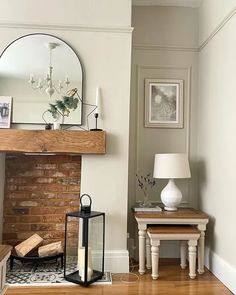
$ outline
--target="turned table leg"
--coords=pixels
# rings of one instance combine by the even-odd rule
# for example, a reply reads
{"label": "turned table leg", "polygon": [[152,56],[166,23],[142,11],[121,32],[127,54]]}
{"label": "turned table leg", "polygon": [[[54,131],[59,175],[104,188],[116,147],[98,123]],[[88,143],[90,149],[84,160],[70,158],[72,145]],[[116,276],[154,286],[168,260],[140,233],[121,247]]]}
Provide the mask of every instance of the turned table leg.
{"label": "turned table leg", "polygon": [[187,255],[187,241],[181,241],[180,244],[181,263],[180,265],[182,269],[185,269],[187,265],[186,263]]}
{"label": "turned table leg", "polygon": [[191,279],[194,279],[196,276],[196,252],[197,240],[189,240],[188,243],[189,259],[189,275]]}
{"label": "turned table leg", "polygon": [[146,233],[146,265],[147,269],[151,269],[151,250],[150,239],[148,235]]}
{"label": "turned table leg", "polygon": [[159,252],[160,240],[154,240],[156,241],[151,240],[151,249],[152,265],[152,277],[155,281],[159,276],[158,272],[159,264]]}
{"label": "turned table leg", "polygon": [[146,230],[139,230],[139,272],[142,276],[145,272],[145,260],[146,238]]}
{"label": "turned table leg", "polygon": [[205,239],[205,229],[203,230],[199,228],[201,231],[200,237],[198,243],[198,272],[199,274],[203,274],[204,272],[204,255]]}

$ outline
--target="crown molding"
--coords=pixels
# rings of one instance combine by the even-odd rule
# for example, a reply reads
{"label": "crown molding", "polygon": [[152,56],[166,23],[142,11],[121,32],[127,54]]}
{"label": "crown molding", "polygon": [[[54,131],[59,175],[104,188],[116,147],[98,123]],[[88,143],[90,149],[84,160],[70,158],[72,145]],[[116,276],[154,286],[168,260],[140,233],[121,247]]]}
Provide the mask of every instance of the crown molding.
{"label": "crown molding", "polygon": [[[76,25],[70,24],[72,25],[44,24],[46,25],[35,23],[30,23],[8,22],[0,22],[0,28],[6,28],[25,29],[48,30],[53,30],[76,31],[100,32],[121,33],[126,33],[131,34],[133,31],[133,27],[120,27],[104,26],[98,27],[92,26]],[[236,6],[230,12],[216,27],[209,35],[205,40],[200,43],[199,47],[192,47],[174,46],[151,44],[134,44],[132,49],[139,50],[148,50],[171,51],[197,52],[202,50],[221,30],[233,17],[236,13]]]}
{"label": "crown molding", "polygon": [[133,49],[138,50],[142,50],[165,51],[177,51],[194,52],[198,52],[198,47],[191,47],[173,46],[164,45],[148,44],[133,44]]}
{"label": "crown molding", "polygon": [[199,8],[201,4],[202,0],[133,0],[132,3],[133,6],[162,6],[173,7],[171,6],[178,7],[184,7]]}
{"label": "crown molding", "polygon": [[226,15],[226,16],[216,27],[205,40],[200,43],[199,47],[199,51],[200,51],[215,37],[233,17],[236,13],[236,7],[234,7],[230,12],[230,13]]}
{"label": "crown molding", "polygon": [[200,43],[198,47],[192,47],[172,46],[165,45],[151,44],[133,44],[133,49],[136,50],[144,50],[163,51],[173,51],[192,52],[199,52],[204,49],[204,48],[210,41],[214,39],[214,38],[224,27],[235,15],[236,13],[236,7],[235,7],[226,16],[216,27],[209,35],[205,40]]}
{"label": "crown molding", "polygon": [[95,26],[73,25],[65,25],[51,24],[47,24],[43,25],[43,24],[32,23],[28,23],[8,22],[0,22],[0,28],[28,29],[45,30],[54,30],[75,31],[79,31],[98,32],[119,33],[126,33],[131,34],[134,28],[130,27],[123,27],[103,26],[99,27]]}

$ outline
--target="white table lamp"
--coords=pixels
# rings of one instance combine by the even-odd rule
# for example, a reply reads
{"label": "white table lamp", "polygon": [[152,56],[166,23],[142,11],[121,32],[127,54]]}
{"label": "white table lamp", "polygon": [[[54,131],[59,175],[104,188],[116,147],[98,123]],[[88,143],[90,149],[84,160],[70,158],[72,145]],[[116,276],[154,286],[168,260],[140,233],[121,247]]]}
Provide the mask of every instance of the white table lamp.
{"label": "white table lamp", "polygon": [[181,202],[182,198],[182,193],[176,185],[173,179],[180,178],[190,178],[191,176],[188,158],[186,154],[176,153],[170,154],[156,154],[155,156],[154,169],[153,178],[165,179],[169,179],[167,186],[162,190],[161,195],[161,202],[165,205],[164,209],[168,211],[176,211],[178,206]]}

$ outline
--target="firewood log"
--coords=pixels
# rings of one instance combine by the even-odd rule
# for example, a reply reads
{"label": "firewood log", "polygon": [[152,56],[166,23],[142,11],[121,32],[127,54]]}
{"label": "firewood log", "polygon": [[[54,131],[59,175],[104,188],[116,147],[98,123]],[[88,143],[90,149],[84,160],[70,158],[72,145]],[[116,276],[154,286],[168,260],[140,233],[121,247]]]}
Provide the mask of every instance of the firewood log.
{"label": "firewood log", "polygon": [[43,239],[37,234],[33,234],[33,235],[16,246],[15,245],[15,250],[18,256],[24,257],[25,256],[40,245],[43,241]]}
{"label": "firewood log", "polygon": [[38,253],[39,257],[49,256],[54,255],[61,253],[63,253],[63,249],[61,241],[57,242],[56,242],[45,245],[38,248]]}

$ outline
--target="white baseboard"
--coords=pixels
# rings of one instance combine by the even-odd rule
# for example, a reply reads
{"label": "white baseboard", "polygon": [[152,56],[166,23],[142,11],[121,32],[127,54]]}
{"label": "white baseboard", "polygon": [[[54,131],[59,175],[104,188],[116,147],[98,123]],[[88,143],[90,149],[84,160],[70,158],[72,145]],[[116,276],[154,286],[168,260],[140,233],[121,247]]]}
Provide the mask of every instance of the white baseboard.
{"label": "white baseboard", "polygon": [[205,266],[234,294],[236,294],[236,268],[233,267],[227,262],[207,247],[205,247]]}
{"label": "white baseboard", "polygon": [[105,252],[105,271],[108,271],[114,273],[128,273],[129,271],[129,252],[126,250],[108,250],[106,251]]}

